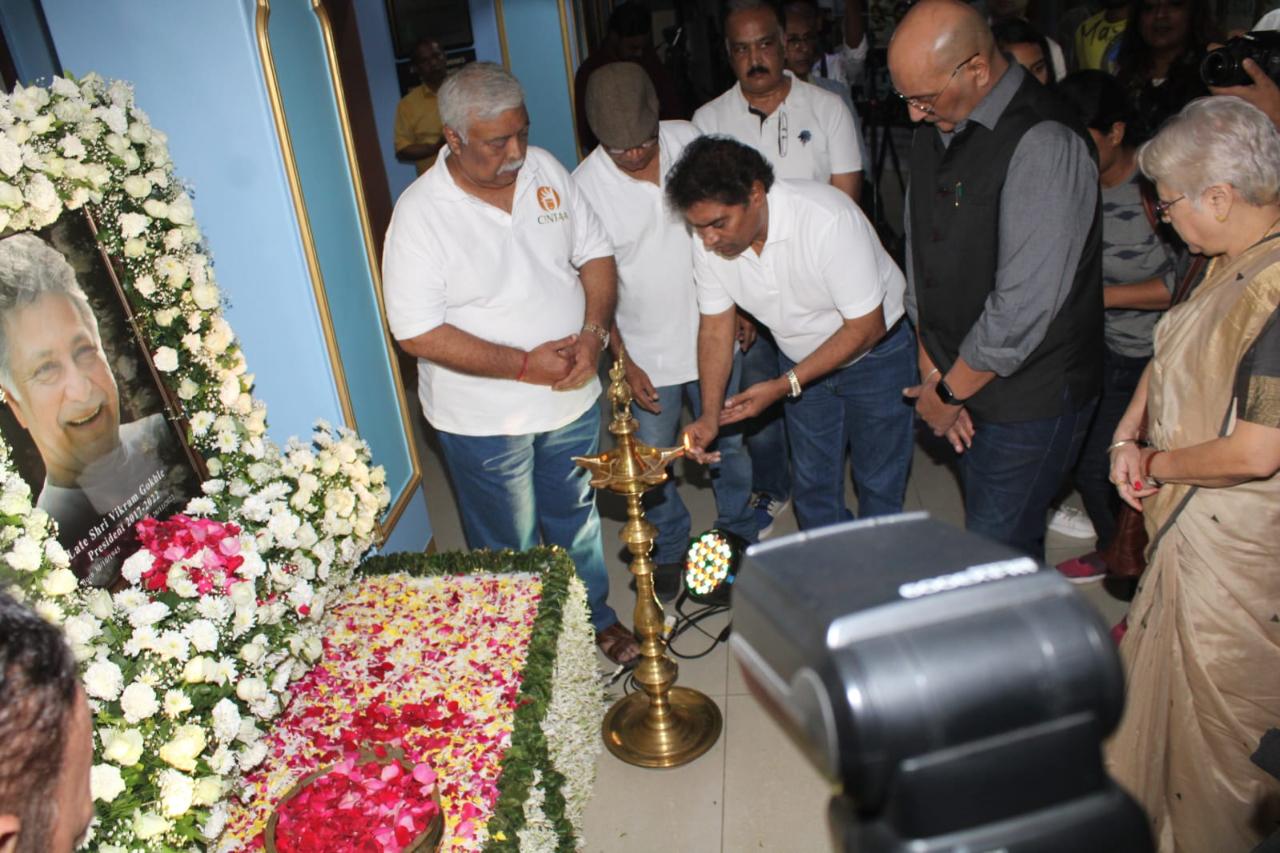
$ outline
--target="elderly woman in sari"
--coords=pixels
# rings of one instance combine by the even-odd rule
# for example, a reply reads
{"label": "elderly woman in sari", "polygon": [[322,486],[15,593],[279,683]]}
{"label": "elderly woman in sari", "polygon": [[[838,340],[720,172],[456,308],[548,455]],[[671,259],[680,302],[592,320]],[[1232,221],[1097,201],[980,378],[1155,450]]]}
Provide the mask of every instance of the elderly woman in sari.
{"label": "elderly woman in sari", "polygon": [[1129,680],[1129,708],[1107,751],[1111,772],[1145,807],[1160,851],[1247,851],[1280,826],[1280,782],[1249,761],[1265,731],[1280,724],[1280,424],[1280,135],[1261,111],[1232,96],[1192,101],[1139,152],[1140,167],[1156,184],[1160,212],[1193,250],[1214,258],[1204,281],[1187,301],[1168,312],[1156,328],[1154,355],[1113,438],[1111,477],[1124,501],[1143,511],[1151,542],[1148,568],[1129,611],[1129,630],[1120,647]]}

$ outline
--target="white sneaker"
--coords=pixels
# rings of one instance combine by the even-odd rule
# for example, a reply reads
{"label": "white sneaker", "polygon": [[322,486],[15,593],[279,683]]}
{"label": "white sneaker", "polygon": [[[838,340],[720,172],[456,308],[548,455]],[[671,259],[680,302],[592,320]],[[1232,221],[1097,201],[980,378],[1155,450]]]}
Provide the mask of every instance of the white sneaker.
{"label": "white sneaker", "polygon": [[758,492],[753,494],[751,503],[758,529],[758,540],[763,541],[772,534],[777,517],[788,508],[791,502],[790,498],[783,500],[778,500],[763,492]]}
{"label": "white sneaker", "polygon": [[1048,529],[1071,538],[1092,539],[1096,537],[1096,532],[1086,513],[1076,508],[1064,505],[1055,509],[1048,523]]}

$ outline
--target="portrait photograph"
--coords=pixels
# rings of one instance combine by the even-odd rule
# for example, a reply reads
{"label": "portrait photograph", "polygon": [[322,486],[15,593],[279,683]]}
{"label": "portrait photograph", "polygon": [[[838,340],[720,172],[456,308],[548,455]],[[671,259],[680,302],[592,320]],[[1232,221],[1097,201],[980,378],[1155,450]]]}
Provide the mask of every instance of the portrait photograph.
{"label": "portrait photograph", "polygon": [[100,251],[89,220],[84,212],[70,210],[48,229],[0,237],[0,388],[4,392],[0,428],[18,471],[31,488],[33,501],[57,522],[59,543],[66,549],[76,575],[96,586],[109,587],[117,581],[123,560],[137,548],[135,526],[143,517],[167,518],[200,493],[202,466],[185,442],[185,426],[180,425],[169,394],[137,336],[125,298],[113,271]]}

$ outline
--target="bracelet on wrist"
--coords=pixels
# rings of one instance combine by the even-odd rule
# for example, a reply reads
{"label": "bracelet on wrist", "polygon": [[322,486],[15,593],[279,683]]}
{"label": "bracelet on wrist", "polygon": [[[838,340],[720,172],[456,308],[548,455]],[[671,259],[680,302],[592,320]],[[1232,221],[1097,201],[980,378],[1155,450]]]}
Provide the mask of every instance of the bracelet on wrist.
{"label": "bracelet on wrist", "polygon": [[925,384],[935,375],[941,373],[940,368],[935,367],[922,379],[921,384]]}
{"label": "bracelet on wrist", "polygon": [[1142,442],[1137,439],[1123,439],[1114,442],[1107,448],[1107,452],[1109,453],[1123,446],[1132,445],[1142,446]]}
{"label": "bracelet on wrist", "polygon": [[789,385],[789,391],[787,396],[793,399],[801,397],[802,388],[793,368],[785,372],[785,376]]}
{"label": "bracelet on wrist", "polygon": [[1162,481],[1155,476],[1151,472],[1152,463],[1155,457],[1166,452],[1163,450],[1156,450],[1148,455],[1140,466],[1142,479],[1143,477],[1144,482],[1149,482],[1157,487],[1163,485]]}
{"label": "bracelet on wrist", "polygon": [[522,364],[519,371],[515,377],[515,381],[519,382],[523,381],[526,375],[529,362],[530,354],[527,350],[523,356]]}

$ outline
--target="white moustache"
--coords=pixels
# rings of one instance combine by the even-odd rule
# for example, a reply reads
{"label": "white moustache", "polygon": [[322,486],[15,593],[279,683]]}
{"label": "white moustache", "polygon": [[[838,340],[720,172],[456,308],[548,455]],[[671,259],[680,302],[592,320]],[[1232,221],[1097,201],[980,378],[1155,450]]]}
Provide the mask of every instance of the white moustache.
{"label": "white moustache", "polygon": [[502,165],[498,171],[498,174],[503,174],[517,172],[521,169],[524,164],[524,159],[510,162]]}

